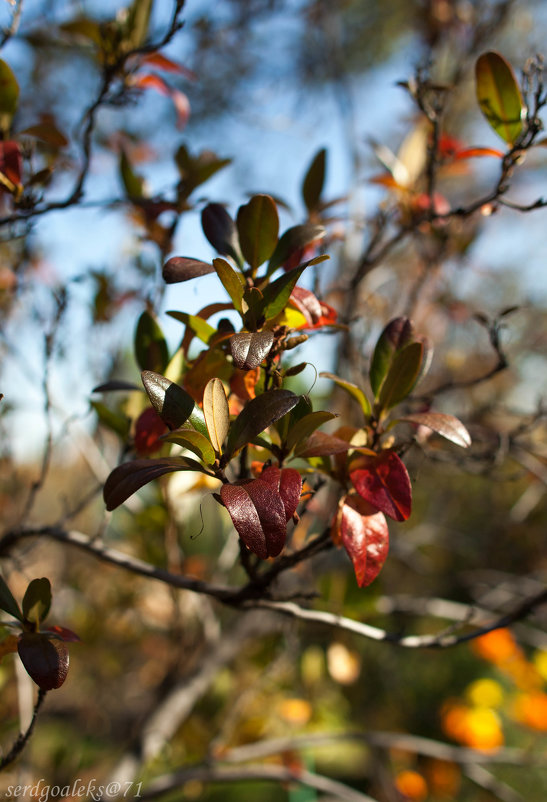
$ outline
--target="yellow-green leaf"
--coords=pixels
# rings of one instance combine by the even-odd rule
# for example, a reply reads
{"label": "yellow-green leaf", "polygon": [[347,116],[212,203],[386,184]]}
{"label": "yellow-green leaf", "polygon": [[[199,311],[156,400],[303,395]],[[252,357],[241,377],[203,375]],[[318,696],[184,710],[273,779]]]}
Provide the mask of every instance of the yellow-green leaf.
{"label": "yellow-green leaf", "polygon": [[477,99],[482,112],[493,129],[502,139],[510,145],[514,144],[523,130],[523,121],[524,103],[519,86],[511,66],[500,54],[494,51],[490,51],[481,55],[476,62],[476,89]]}

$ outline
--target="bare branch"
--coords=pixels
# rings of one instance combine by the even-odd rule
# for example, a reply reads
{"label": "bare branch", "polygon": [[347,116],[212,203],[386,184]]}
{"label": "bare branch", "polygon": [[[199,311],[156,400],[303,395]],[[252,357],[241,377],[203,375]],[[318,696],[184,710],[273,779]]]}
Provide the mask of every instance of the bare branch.
{"label": "bare branch", "polygon": [[47,691],[40,689],[38,695],[37,700],[35,704],[31,721],[25,733],[20,733],[9,752],[4,757],[0,759],[0,772],[9,765],[20,755],[29,739],[32,734],[37,718],[38,713],[46,696]]}

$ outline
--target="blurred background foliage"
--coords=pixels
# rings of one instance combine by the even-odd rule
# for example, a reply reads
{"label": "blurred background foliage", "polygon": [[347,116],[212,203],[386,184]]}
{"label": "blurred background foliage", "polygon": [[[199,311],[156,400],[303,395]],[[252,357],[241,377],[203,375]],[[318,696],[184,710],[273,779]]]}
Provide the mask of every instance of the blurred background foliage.
{"label": "blurred background foliage", "polygon": [[[225,584],[242,582],[228,522],[203,486],[181,474],[144,490],[133,504],[106,520],[97,489],[120,456],[120,442],[88,406],[93,386],[113,376],[139,380],[131,349],[135,320],[145,306],[157,312],[173,348],[181,333],[162,313],[178,307],[192,313],[218,297],[208,277],[198,288],[164,288],[160,265],[172,251],[209,260],[212,252],[199,230],[198,215],[205,200],[225,201],[233,211],[253,191],[267,191],[285,203],[281,211],[286,227],[305,218],[299,188],[317,148],[328,147],[327,200],[342,198],[329,213],[329,266],[316,276],[322,297],[345,313],[344,280],[353,275],[383,216],[405,213],[401,199],[370,179],[383,173],[378,144],[413,162],[409,136],[420,130],[415,108],[397,81],[409,81],[418,67],[430,69],[431,79],[451,88],[443,129],[463,144],[499,147],[473,101],[472,64],[481,50],[498,49],[519,69],[545,40],[545,7],[532,1],[438,0],[227,0],[187,1],[183,28],[163,51],[193,73],[169,75],[170,86],[187,96],[192,111],[183,131],[176,94],[169,99],[125,80],[98,115],[83,199],[66,208],[10,222],[10,199],[3,195],[0,282],[2,385],[0,496],[5,530],[25,520],[40,524],[58,520],[157,566]],[[545,759],[547,720],[545,610],[511,628],[451,649],[409,650],[262,613],[247,627],[240,612],[107,565],[58,541],[25,539],[1,566],[17,599],[33,576],[48,575],[54,588],[54,616],[79,633],[82,643],[71,647],[71,670],[63,689],[50,695],[24,757],[0,778],[0,788],[39,779],[62,787],[80,778],[116,779],[128,762],[136,767],[126,776],[145,781],[261,739],[321,733],[395,732],[478,749],[519,748],[544,762],[458,763],[404,744],[345,739],[269,756],[270,765],[298,766],[339,779],[379,800],[543,801],[547,791]],[[313,337],[303,353],[320,370],[342,368],[353,380],[364,373],[377,332],[390,317],[407,312],[436,345],[435,362],[423,389],[480,375],[495,363],[484,320],[518,306],[502,320],[509,368],[486,382],[442,393],[435,405],[464,419],[475,444],[466,456],[430,443],[407,458],[414,489],[414,510],[409,523],[391,527],[391,555],[379,579],[367,590],[358,590],[346,554],[334,550],[296,569],[295,587],[318,593],[321,606],[401,635],[436,632],[452,620],[442,599],[501,612],[544,587],[547,455],[541,395],[545,390],[544,210],[523,215],[504,208],[452,222],[445,237],[419,231],[378,261],[351,295],[352,338],[349,350],[329,334]],[[100,86],[101,71],[90,39],[65,25],[76,19],[112,21],[113,3],[48,1],[23,9],[18,29],[1,50],[21,85],[17,132],[46,119],[67,137],[68,145],[28,146],[34,174],[46,171],[30,190],[34,203],[67,198],[81,163],[82,116]],[[193,155],[208,150],[233,161],[187,199],[186,208],[150,216],[129,198],[120,163],[121,149],[149,185],[149,199],[173,199],[181,177],[174,156],[183,142]],[[172,799],[315,802],[317,790],[268,782],[207,784],[198,778],[185,781]],[[32,690],[9,655],[0,665],[0,738],[10,744],[28,713]],[[490,159],[478,159],[442,177],[441,190],[455,205],[481,196],[497,177]],[[511,199],[525,204],[540,196],[545,183],[545,150],[530,152],[512,187]],[[162,742],[143,745],[143,732],[166,701],[173,704],[201,680],[202,685]],[[173,12],[170,0],[156,0],[151,19],[152,39],[159,40]],[[139,401],[123,398],[115,412],[134,418]],[[329,499],[318,497],[317,522],[324,520]],[[344,414],[355,414],[336,393],[332,402]],[[11,25],[13,6],[3,2],[2,17]],[[313,390],[325,402],[324,381]]]}

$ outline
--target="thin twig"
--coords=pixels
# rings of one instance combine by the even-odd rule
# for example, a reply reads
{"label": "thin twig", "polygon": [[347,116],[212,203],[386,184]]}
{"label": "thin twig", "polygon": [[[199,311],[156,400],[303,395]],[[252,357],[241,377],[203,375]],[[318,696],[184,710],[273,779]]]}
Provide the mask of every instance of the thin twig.
{"label": "thin twig", "polygon": [[19,755],[22,752],[32,733],[36,722],[38,713],[41,707],[47,693],[48,692],[40,688],[37,699],[36,704],[35,704],[31,721],[27,729],[24,733],[20,733],[9,752],[0,760],[0,772],[14,761]]}

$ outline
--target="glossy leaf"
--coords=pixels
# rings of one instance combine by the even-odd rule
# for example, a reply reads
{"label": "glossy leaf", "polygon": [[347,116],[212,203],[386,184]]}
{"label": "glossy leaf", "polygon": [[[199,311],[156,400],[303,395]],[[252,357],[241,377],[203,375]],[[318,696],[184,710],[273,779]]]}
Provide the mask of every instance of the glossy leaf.
{"label": "glossy leaf", "polygon": [[216,270],[211,263],[191,258],[181,257],[173,257],[164,264],[162,273],[164,281],[168,284],[183,282],[212,273]]}
{"label": "glossy leaf", "polygon": [[196,405],[193,399],[183,388],[161,375],[151,371],[143,371],[142,376],[142,381],[153,407],[170,429],[177,429],[188,420],[195,429],[207,436],[207,429],[203,414]]}
{"label": "glossy leaf", "polygon": [[245,288],[245,282],[242,275],[238,272],[225,260],[221,258],[216,258],[212,260],[214,268],[220,280],[227,292],[233,303],[235,308],[238,312],[242,312],[242,301]]}
{"label": "glossy leaf", "polygon": [[345,453],[354,447],[349,442],[333,435],[318,431],[314,431],[307,439],[298,443],[294,453],[295,456],[307,459],[313,457],[326,456]]}
{"label": "glossy leaf", "polygon": [[338,415],[325,411],[311,412],[305,415],[297,421],[290,427],[285,444],[287,449],[290,450],[302,442],[308,439],[313,432],[326,422],[335,418]]}
{"label": "glossy leaf", "polygon": [[394,451],[384,450],[379,455],[358,457],[357,467],[350,472],[350,479],[359,495],[381,512],[398,521],[404,521],[410,516],[412,495],[410,480],[405,465]]}
{"label": "glossy leaf", "polygon": [[371,405],[363,390],[353,383],[342,379],[331,373],[327,372],[323,372],[319,374],[322,377],[330,379],[338,386],[346,392],[359,403],[363,412],[366,417],[370,416],[371,412]]}
{"label": "glossy leaf", "polygon": [[50,609],[52,598],[50,580],[44,577],[39,579],[35,579],[30,582],[27,588],[22,601],[22,609],[25,620],[32,622],[38,626],[47,616]]}
{"label": "glossy leaf", "polygon": [[11,67],[4,61],[0,59],[0,129],[6,134],[9,130],[12,119],[17,109],[19,94],[19,86]]}
{"label": "glossy leaf", "polygon": [[228,442],[228,453],[233,454],[282,417],[295,407],[299,400],[299,396],[288,390],[280,389],[275,389],[268,391],[253,399],[247,404],[231,426]]}
{"label": "glossy leaf", "polygon": [[415,413],[402,416],[397,420],[424,426],[432,430],[446,439],[462,447],[469,447],[472,441],[469,432],[461,421],[457,418],[449,414],[434,412],[427,412],[423,413]]}
{"label": "glossy leaf", "polygon": [[36,684],[44,691],[59,688],[64,682],[68,673],[69,663],[68,649],[62,641],[48,638],[45,634],[24,632],[19,638],[18,645],[19,656],[27,672]]}
{"label": "glossy leaf", "polygon": [[200,463],[190,458],[184,457],[167,457],[169,458],[140,459],[124,463],[113,470],[108,477],[103,488],[103,496],[107,510],[112,511],[122,504],[134,493],[148,483],[168,473],[187,470],[205,472]]}
{"label": "glossy leaf", "polygon": [[326,148],[321,148],[313,159],[304,179],[302,190],[303,200],[309,213],[318,209],[324,185],[326,168]]}
{"label": "glossy leaf", "polygon": [[250,550],[262,559],[277,556],[283,548],[286,537],[286,517],[285,508],[281,498],[271,485],[259,478],[239,485],[233,484],[225,484],[221,487],[220,496],[241,539]]}
{"label": "glossy leaf", "polygon": [[277,243],[279,228],[279,219],[276,204],[269,195],[262,194],[253,196],[249,203],[240,207],[237,216],[237,228],[241,250],[245,260],[249,263],[254,275],[258,267],[271,257]]}
{"label": "glossy leaf", "polygon": [[403,316],[392,320],[386,325],[379,338],[375,347],[370,367],[369,376],[372,389],[376,399],[381,386],[386,376],[395,353],[411,341],[413,336],[413,329],[411,321]]}
{"label": "glossy leaf", "polygon": [[142,388],[135,384],[134,383],[122,380],[111,380],[93,388],[91,392],[94,393],[110,392],[115,391],[137,391],[142,392]]}
{"label": "glossy leaf", "polygon": [[0,609],[12,616],[20,621],[23,621],[24,616],[4,579],[0,575]]}
{"label": "glossy leaf", "polygon": [[423,359],[424,343],[415,341],[407,345],[395,354],[387,375],[381,386],[378,398],[378,404],[381,410],[387,411],[408,396],[420,376]]}
{"label": "glossy leaf", "polygon": [[215,452],[211,443],[207,437],[199,432],[189,428],[181,427],[162,437],[162,440],[179,445],[191,451],[195,454],[207,465],[212,465],[215,461]]}
{"label": "glossy leaf", "polygon": [[237,368],[244,370],[251,370],[259,366],[271,350],[274,340],[274,333],[270,330],[265,330],[258,332],[240,332],[233,335],[230,339],[230,348],[233,360]]}
{"label": "glossy leaf", "polygon": [[136,360],[141,370],[155,371],[160,373],[164,370],[168,363],[169,359],[168,347],[161,328],[156,320],[148,311],[144,311],[140,316],[136,327],[134,347]]}
{"label": "glossy leaf", "polygon": [[167,314],[171,317],[187,325],[192,332],[205,344],[209,344],[212,338],[218,331],[208,323],[201,317],[197,315],[191,315],[185,312],[173,311],[168,311]]}
{"label": "glossy leaf", "polygon": [[204,391],[203,400],[203,411],[208,432],[211,443],[215,451],[219,454],[222,452],[222,446],[228,433],[230,422],[229,409],[224,387],[221,380],[217,378],[213,378],[207,384]]}
{"label": "glossy leaf", "polygon": [[241,268],[243,265],[243,259],[240,248],[236,226],[232,218],[223,206],[217,203],[210,203],[202,211],[201,219],[203,231],[207,239],[217,252],[224,256],[230,256]]}
{"label": "glossy leaf", "polygon": [[310,223],[306,223],[288,229],[280,238],[269,262],[267,271],[268,275],[272,273],[278,268],[285,264],[293,254],[320,240],[326,235],[326,231],[324,227],[320,225]]}
{"label": "glossy leaf", "polygon": [[303,271],[309,265],[305,264],[289,272],[283,274],[273,282],[267,284],[262,290],[263,296],[263,314],[266,320],[274,319],[285,307],[288,303],[292,292]]}
{"label": "glossy leaf", "polygon": [[351,494],[346,497],[342,505],[341,517],[339,525],[341,542],[353,563],[357,584],[361,587],[367,586],[377,577],[387,557],[389,546],[389,532],[384,515],[359,496]]}
{"label": "glossy leaf", "polygon": [[285,509],[285,515],[287,524],[293,518],[299,503],[302,490],[302,478],[300,474],[297,470],[290,468],[281,468],[272,465],[263,469],[260,475],[260,479],[268,483],[280,496]]}
{"label": "glossy leaf", "polygon": [[520,89],[511,66],[499,53],[491,51],[481,55],[476,62],[476,92],[479,105],[483,114],[494,131],[506,142],[510,145],[514,144],[522,132],[523,124],[524,103]]}

